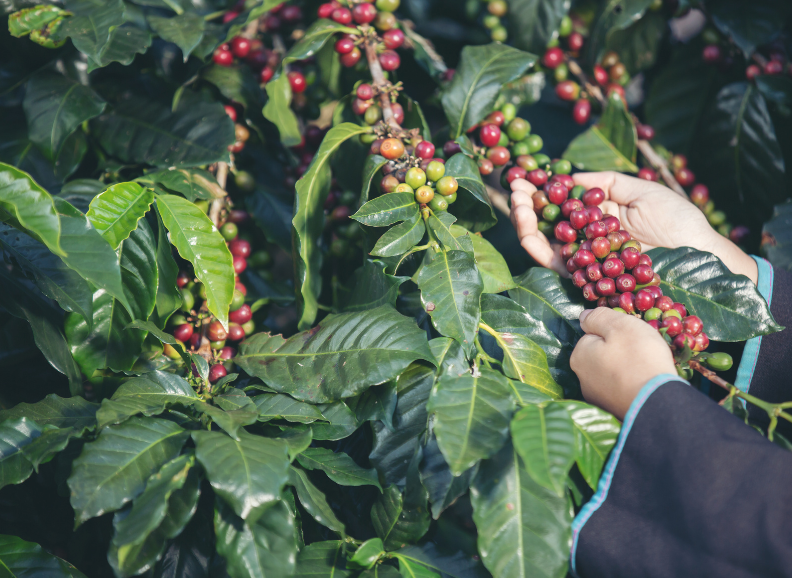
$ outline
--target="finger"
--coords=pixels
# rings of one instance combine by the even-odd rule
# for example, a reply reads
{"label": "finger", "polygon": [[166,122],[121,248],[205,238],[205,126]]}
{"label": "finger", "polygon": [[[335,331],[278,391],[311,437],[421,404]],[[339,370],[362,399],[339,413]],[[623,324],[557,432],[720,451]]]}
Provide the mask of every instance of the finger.
{"label": "finger", "polygon": [[559,273],[568,275],[565,265],[562,263],[559,255],[555,253],[547,238],[542,233],[538,232],[535,234],[526,236],[520,239],[520,244],[538,264],[544,267],[552,269]]}
{"label": "finger", "polygon": [[606,341],[612,338],[617,334],[623,332],[629,327],[632,322],[643,323],[642,321],[625,314],[614,311],[607,307],[598,307],[594,309],[584,310],[580,315],[581,328],[588,334],[592,334],[604,338]]}
{"label": "finger", "polygon": [[646,184],[652,184],[647,181],[612,171],[580,173],[573,175],[573,179],[576,185],[581,185],[588,189],[599,187],[604,191],[606,200],[607,198],[621,205],[627,205],[636,200],[646,191]]}
{"label": "finger", "polygon": [[531,183],[525,179],[518,178],[511,182],[511,187],[512,191],[523,191],[531,195],[537,191],[537,188]]}
{"label": "finger", "polygon": [[591,366],[593,361],[598,359],[600,349],[605,343],[602,337],[592,334],[587,334],[580,338],[574,348],[570,358],[570,367],[576,374],[581,375],[587,371]]}
{"label": "finger", "polygon": [[533,236],[537,234],[538,230],[538,224],[537,217],[533,209],[529,198],[529,204],[513,204],[511,212],[511,219],[519,240],[527,236]]}
{"label": "finger", "polygon": [[533,210],[533,200],[531,194],[527,192],[522,190],[515,191],[511,195],[511,204],[512,208],[519,206],[524,205]]}

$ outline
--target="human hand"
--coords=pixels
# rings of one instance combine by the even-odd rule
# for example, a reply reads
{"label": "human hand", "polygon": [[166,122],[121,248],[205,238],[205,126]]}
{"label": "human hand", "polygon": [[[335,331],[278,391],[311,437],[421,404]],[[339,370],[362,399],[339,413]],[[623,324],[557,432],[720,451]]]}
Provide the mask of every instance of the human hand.
{"label": "human hand", "polygon": [[570,366],[579,378],[583,395],[586,401],[611,413],[622,420],[641,388],[651,379],[662,374],[677,374],[670,348],[658,331],[637,317],[614,311],[606,307],[583,310],[580,316],[581,326],[586,333],[578,342],[570,358]]}
{"label": "human hand", "polygon": [[[600,207],[604,213],[618,217],[624,229],[640,242],[644,251],[656,247],[674,248],[687,246],[712,253],[721,259],[732,272],[748,276],[753,282],[757,282],[758,270],[754,261],[728,239],[717,233],[708,223],[705,215],[691,202],[658,183],[608,171],[609,172],[580,173],[573,175],[574,182],[587,188],[599,187],[605,192],[605,200]],[[554,269],[563,275],[569,276],[559,253],[561,245],[551,241],[539,232],[531,198],[536,188],[524,179],[516,179],[512,184],[512,220],[522,245],[541,265]]]}

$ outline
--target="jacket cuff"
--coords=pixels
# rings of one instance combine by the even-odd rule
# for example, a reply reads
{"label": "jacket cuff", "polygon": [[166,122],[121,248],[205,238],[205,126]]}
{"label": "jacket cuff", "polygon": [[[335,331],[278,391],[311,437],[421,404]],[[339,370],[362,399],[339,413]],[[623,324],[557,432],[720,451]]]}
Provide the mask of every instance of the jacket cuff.
{"label": "jacket cuff", "polygon": [[661,386],[672,381],[689,383],[677,375],[667,374],[662,374],[653,378],[644,385],[632,403],[626,415],[616,444],[611,453],[598,483],[597,491],[575,518],[572,525],[572,545],[570,555],[570,570],[573,576],[578,577],[576,569],[576,552],[581,531],[593,514],[600,508],[607,498],[608,494],[619,459],[631,429],[641,409],[649,397]]}
{"label": "jacket cuff", "polygon": [[[752,381],[762,341],[762,336],[758,336],[747,340],[738,368],[737,376],[735,380],[735,386],[743,392],[748,392]],[[751,256],[756,261],[758,268],[758,277],[757,288],[759,292],[766,301],[769,307],[771,305],[773,289],[774,273],[773,269],[768,261],[759,257]]]}

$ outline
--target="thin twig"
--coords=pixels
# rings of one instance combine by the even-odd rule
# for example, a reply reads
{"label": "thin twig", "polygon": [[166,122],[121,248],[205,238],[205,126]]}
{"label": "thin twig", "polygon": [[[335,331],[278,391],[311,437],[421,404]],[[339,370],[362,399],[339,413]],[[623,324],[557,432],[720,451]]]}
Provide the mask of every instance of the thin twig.
{"label": "thin twig", "polygon": [[[225,203],[226,198],[224,195],[223,197],[215,198],[212,202],[209,215],[210,219],[215,226],[219,228],[220,215]],[[219,162],[217,165],[216,179],[221,188],[225,191],[227,182],[227,178],[229,167],[227,163],[223,162]]]}
{"label": "thin twig", "polygon": [[401,130],[400,125],[396,122],[390,100],[390,95],[387,89],[390,84],[385,78],[376,50],[376,39],[369,38],[365,42],[365,52],[372,78],[372,84],[379,89],[380,105],[382,110],[384,122],[393,129]]}

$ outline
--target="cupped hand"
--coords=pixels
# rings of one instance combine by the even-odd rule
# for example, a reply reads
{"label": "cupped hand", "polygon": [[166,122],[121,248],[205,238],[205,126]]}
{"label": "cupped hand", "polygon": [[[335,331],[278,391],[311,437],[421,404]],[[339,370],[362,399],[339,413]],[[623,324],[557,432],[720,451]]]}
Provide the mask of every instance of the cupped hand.
{"label": "cupped hand", "polygon": [[658,331],[637,317],[614,311],[605,306],[583,311],[580,316],[581,326],[586,333],[578,342],[570,358],[571,369],[576,373],[580,381],[582,393],[586,401],[611,413],[622,420],[639,391],[650,379],[663,374],[677,375],[671,350]]}

